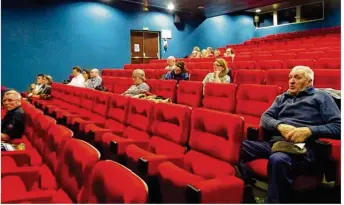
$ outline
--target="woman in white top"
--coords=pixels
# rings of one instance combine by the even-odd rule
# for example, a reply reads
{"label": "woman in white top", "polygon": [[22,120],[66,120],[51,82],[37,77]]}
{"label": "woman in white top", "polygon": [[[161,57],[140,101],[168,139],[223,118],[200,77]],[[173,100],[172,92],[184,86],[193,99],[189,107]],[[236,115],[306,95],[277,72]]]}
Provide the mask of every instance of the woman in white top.
{"label": "woman in white top", "polygon": [[207,83],[230,83],[231,79],[230,80],[230,76],[227,75],[229,70],[228,69],[227,63],[224,59],[220,58],[217,58],[214,63],[213,65],[214,67],[214,72],[208,73],[204,79],[203,82],[204,86]]}

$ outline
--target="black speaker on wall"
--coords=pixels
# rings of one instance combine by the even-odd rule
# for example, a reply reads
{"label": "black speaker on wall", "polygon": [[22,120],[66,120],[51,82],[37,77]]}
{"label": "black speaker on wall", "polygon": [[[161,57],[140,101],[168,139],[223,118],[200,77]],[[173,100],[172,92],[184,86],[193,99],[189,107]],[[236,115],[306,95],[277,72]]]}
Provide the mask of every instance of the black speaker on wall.
{"label": "black speaker on wall", "polygon": [[180,15],[176,13],[175,13],[173,17],[174,21],[174,23],[177,29],[180,30],[184,30],[184,23],[182,18],[181,15]]}
{"label": "black speaker on wall", "polygon": [[181,23],[181,18],[178,14],[174,14],[174,24],[181,24],[182,22]]}

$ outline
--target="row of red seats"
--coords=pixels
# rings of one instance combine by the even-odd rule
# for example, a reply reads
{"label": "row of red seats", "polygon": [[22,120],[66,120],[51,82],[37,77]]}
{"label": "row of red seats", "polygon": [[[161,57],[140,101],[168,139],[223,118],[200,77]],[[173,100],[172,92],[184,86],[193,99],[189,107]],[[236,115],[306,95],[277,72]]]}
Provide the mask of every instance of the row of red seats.
{"label": "row of red seats", "polygon": [[[233,70],[232,73],[232,82],[239,85],[244,84],[258,84],[277,85],[281,87],[285,92],[288,88],[288,77],[291,70],[283,69],[257,70],[243,69],[238,70]],[[111,92],[120,94],[124,92],[132,83],[132,79],[130,78],[132,71],[130,70],[113,70],[113,72],[109,69],[106,73],[113,76],[103,76],[103,85]],[[341,84],[340,69],[314,69],[314,86],[317,88],[331,88],[339,90],[341,89]],[[170,80],[152,80],[155,78],[160,78],[161,74],[155,70],[145,70],[147,81],[151,88],[151,92],[161,94],[162,89],[172,89],[175,83],[172,84]],[[210,71],[208,70],[195,70],[190,71],[190,81],[202,81],[205,77]],[[113,77],[120,73],[120,77]],[[164,86],[162,85],[167,84]]]}
{"label": "row of red seats", "polygon": [[[232,49],[236,53],[237,53],[243,50],[260,49],[266,49],[277,50],[281,48],[291,49],[302,48],[312,48],[331,47],[340,47],[340,41],[339,39],[334,41],[322,41],[325,39],[318,39],[316,44],[312,41],[300,43],[302,42],[300,42],[292,44],[284,44],[283,42],[279,41],[272,42],[261,44],[255,44],[238,46]],[[315,44],[312,47],[311,44]],[[225,47],[228,48],[232,48],[230,47]],[[302,47],[299,46],[302,45]]]}
{"label": "row of red seats", "polygon": [[[71,112],[79,109],[79,115],[89,118],[85,121],[80,121],[80,116],[67,117],[67,124],[74,124],[78,131],[93,137],[87,138],[102,147],[102,153],[110,152],[109,156],[116,159],[125,158],[126,164],[131,170],[145,176],[144,180],[153,176],[158,177],[164,203],[186,202],[188,195],[183,194],[185,189],[192,187],[202,191],[199,202],[211,202],[217,197],[217,201],[226,202],[230,201],[238,203],[242,198],[242,181],[234,177],[234,170],[232,166],[237,162],[241,141],[246,135],[239,137],[243,129],[253,126],[247,122],[251,120],[247,112],[255,113],[264,111],[272,102],[276,95],[276,88],[266,86],[260,90],[247,88],[252,97],[251,101],[246,99],[246,93],[241,94],[245,99],[238,103],[244,113],[240,114],[244,117],[245,123],[237,116],[199,108],[192,111],[186,106],[172,104],[154,103],[150,101],[129,98],[124,96],[116,95],[109,96],[105,93],[97,95],[93,103],[92,113],[85,107],[89,106],[90,95],[88,91],[85,92],[85,99],[81,101],[81,109],[70,104],[75,101],[62,95],[60,100],[66,99],[65,103],[58,105],[67,109],[62,112]],[[211,102],[222,107],[224,103],[215,97]],[[223,194],[227,189],[220,188],[224,186],[230,188],[235,195]],[[108,99],[108,115],[104,114],[105,100]],[[60,112],[55,106],[55,109],[48,109],[48,112],[57,112],[57,117]],[[190,148],[186,153],[184,147],[188,141]],[[83,88],[75,88],[75,94],[80,93]],[[231,85],[209,84],[219,86],[229,86]],[[190,133],[189,140],[184,136]],[[171,198],[171,191],[176,194]],[[261,97],[262,103],[256,100]],[[191,114],[191,122],[187,121]],[[188,124],[192,125],[189,132]],[[199,169],[193,169],[196,164]]]}
{"label": "row of red seats", "polygon": [[[234,70],[243,69],[255,69],[259,70],[278,69],[291,69],[298,65],[303,65],[308,66],[313,69],[341,69],[341,64],[340,57],[324,58],[320,58],[317,60],[310,59],[311,57],[315,57],[316,53],[313,52],[314,56],[302,56],[304,57],[309,57],[305,59],[292,59],[296,56],[293,54],[282,54],[278,56],[284,60],[271,60],[272,56],[268,55],[261,55],[253,56],[251,57],[256,60],[250,60],[251,56],[237,56],[233,63],[231,59],[225,58],[228,63],[228,67]],[[205,69],[211,71],[213,70],[213,63],[215,59],[210,58],[208,59],[201,59],[196,62],[185,62],[185,65],[188,70],[201,69]],[[142,69],[144,70],[151,69],[160,70],[156,72],[158,72],[160,77],[164,73],[164,69],[166,64],[157,64],[151,63],[149,64],[128,64],[124,65],[124,70]],[[109,76],[109,73],[124,72],[119,69],[109,69],[105,68],[101,70],[103,75]],[[127,76],[122,76],[119,73],[119,77],[129,77]]]}
{"label": "row of red seats", "polygon": [[[94,203],[146,203],[148,196],[147,185],[138,177],[128,169],[117,163],[112,161],[99,161],[100,157],[99,153],[92,145],[80,140],[72,139],[73,133],[67,128],[61,125],[57,125],[53,118],[43,115],[43,113],[27,102],[23,101],[22,106],[25,112],[26,120],[24,139],[16,140],[18,142],[25,142],[26,150],[22,151],[2,152],[2,162],[1,178],[2,192],[1,197],[2,203]],[[134,192],[130,189],[135,188]]]}
{"label": "row of red seats", "polygon": [[[244,48],[233,49],[233,51],[236,55],[248,55],[246,54],[253,55],[259,55],[265,53],[271,54],[284,53],[292,53],[296,54],[302,52],[315,52],[320,51],[325,53],[325,55],[330,55],[326,53],[330,51],[331,50],[340,50],[340,44],[334,44],[332,45],[330,44],[323,47],[315,47],[311,46],[314,44],[301,44],[296,47],[297,46],[288,46],[277,44],[270,44],[265,47],[253,48]],[[226,49],[227,48],[217,48],[219,49],[221,53],[220,57],[222,57]]]}
{"label": "row of red seats", "polygon": [[[238,162],[241,143],[243,139],[244,121],[241,117],[221,112],[198,108],[193,110],[187,106],[174,104],[156,103],[147,100],[135,99],[115,94],[109,97],[107,93],[94,92],[93,106],[90,113],[89,102],[92,94],[89,90],[80,88],[71,89],[67,86],[68,90],[79,94],[84,90],[84,99],[80,101],[81,107],[71,105],[74,101],[73,96],[57,95],[53,103],[56,106],[47,108],[49,113],[55,112],[58,119],[61,112],[79,113],[74,116],[67,115],[67,124],[77,126],[77,132],[86,134],[93,133],[93,138],[88,140],[101,145],[103,155],[116,159],[118,155],[126,158],[126,164],[131,170],[139,172],[139,165],[142,158],[148,164],[147,169],[143,172],[150,176],[160,176],[160,185],[164,204],[179,201],[186,201],[183,194],[177,194],[172,199],[170,191],[165,191],[169,183],[177,184],[174,190],[178,193],[186,188],[190,184],[202,190],[202,202],[212,202],[215,196],[226,191],[231,187],[231,193],[216,199],[216,201],[241,203],[243,192],[243,182],[235,176],[234,165]],[[280,90],[277,86],[265,86],[260,88],[260,93],[264,93],[261,102],[255,102],[257,92],[252,92],[253,99],[252,103],[260,106],[250,106],[253,113],[262,112],[270,105]],[[220,105],[221,98],[209,96],[203,100],[210,106],[220,106],[223,110],[226,101],[233,101],[234,96],[226,97]],[[252,87],[243,88],[236,94],[244,100],[239,103],[245,119],[250,117],[243,106],[250,104],[245,93],[239,93],[251,90]],[[235,89],[234,85],[212,84],[216,86],[224,86],[222,93],[227,91],[231,87]],[[181,184],[174,180],[191,176],[192,181],[187,179]],[[198,165],[204,167],[199,170],[193,170],[191,175],[190,168]],[[185,168],[180,170],[168,161],[171,161]],[[84,116],[89,119],[85,121],[77,120]],[[185,144],[189,144],[190,149],[186,153]],[[115,149],[111,150],[111,142],[114,142]],[[108,111],[103,112],[107,103]],[[173,172],[175,177],[171,178],[170,172]],[[58,107],[66,108],[62,112]],[[220,188],[225,185],[227,189]],[[245,121],[245,126],[250,125]],[[193,100],[185,96],[189,101]],[[64,103],[55,100],[64,101]],[[255,122],[256,126],[260,125]],[[107,154],[110,150],[111,154]],[[221,166],[213,166],[217,164]],[[204,174],[205,169],[207,174]]]}
{"label": "row of red seats", "polygon": [[268,41],[279,40],[277,41],[282,40],[282,41],[287,40],[303,38],[307,39],[312,38],[321,38],[325,36],[340,36],[341,30],[341,26],[338,26],[334,27],[325,28],[317,29],[309,29],[311,30],[293,32],[277,34],[273,34],[258,38],[253,38],[247,41],[243,44],[235,45],[228,45],[231,46],[241,46],[247,44],[258,43]]}

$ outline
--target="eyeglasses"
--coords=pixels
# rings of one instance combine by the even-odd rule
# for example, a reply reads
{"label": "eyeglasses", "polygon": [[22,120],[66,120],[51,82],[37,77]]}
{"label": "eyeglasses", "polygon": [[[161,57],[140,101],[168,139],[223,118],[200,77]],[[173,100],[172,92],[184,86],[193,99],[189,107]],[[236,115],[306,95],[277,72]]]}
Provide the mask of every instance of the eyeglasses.
{"label": "eyeglasses", "polygon": [[213,66],[220,67],[218,66],[222,66],[216,63],[214,63]]}
{"label": "eyeglasses", "polygon": [[4,103],[8,101],[8,102],[12,102],[16,100],[12,99],[3,99],[2,102]]}

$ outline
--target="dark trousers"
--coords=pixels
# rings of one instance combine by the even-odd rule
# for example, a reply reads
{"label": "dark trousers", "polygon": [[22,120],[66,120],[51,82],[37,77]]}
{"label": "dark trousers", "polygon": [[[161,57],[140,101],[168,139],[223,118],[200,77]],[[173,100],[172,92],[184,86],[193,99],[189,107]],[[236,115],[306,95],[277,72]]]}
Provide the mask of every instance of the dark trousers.
{"label": "dark trousers", "polygon": [[272,153],[271,148],[274,142],[275,141],[251,141],[245,140],[242,145],[240,171],[244,179],[249,177],[249,170],[247,170],[246,163],[247,162],[260,158],[268,159],[268,203],[285,203],[289,202],[292,197],[292,188],[293,176],[298,174],[294,172],[306,171],[309,169],[309,165],[314,164],[315,160],[314,154],[312,150],[307,146],[307,152],[303,155],[296,155],[288,154],[280,152]]}

